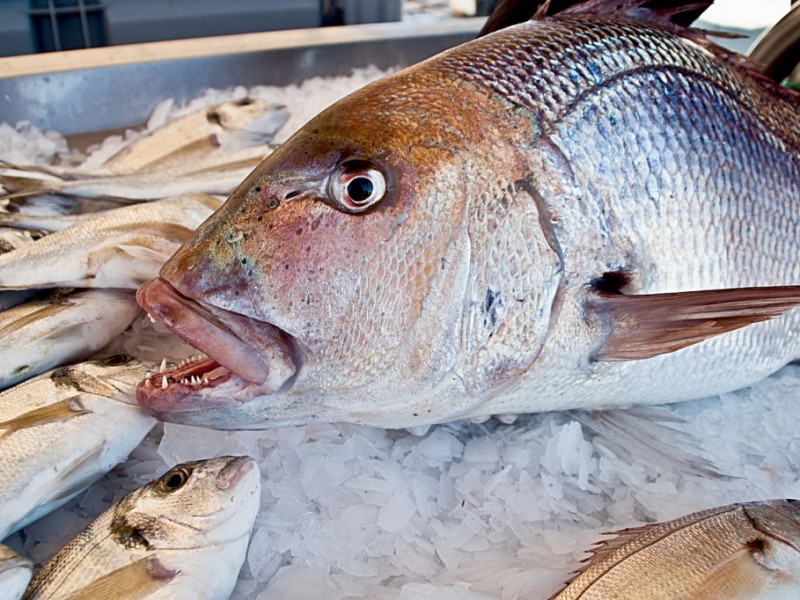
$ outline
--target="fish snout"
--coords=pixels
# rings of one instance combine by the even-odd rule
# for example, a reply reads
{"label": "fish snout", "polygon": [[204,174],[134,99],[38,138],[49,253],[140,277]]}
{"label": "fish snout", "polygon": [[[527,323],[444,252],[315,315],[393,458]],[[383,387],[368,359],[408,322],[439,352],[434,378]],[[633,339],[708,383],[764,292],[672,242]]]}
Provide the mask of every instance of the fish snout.
{"label": "fish snout", "polygon": [[248,456],[229,457],[229,461],[220,471],[216,477],[216,487],[221,490],[227,490],[233,488],[249,473],[256,469],[256,464],[254,460]]}

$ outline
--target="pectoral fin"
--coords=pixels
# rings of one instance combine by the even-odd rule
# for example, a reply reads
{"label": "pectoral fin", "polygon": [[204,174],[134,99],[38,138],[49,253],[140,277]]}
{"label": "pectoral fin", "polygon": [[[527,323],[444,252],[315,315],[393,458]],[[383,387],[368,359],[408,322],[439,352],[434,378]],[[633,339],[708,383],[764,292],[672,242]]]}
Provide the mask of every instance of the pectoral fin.
{"label": "pectoral fin", "polygon": [[67,600],[93,600],[101,598],[112,598],[116,600],[144,600],[171,581],[179,572],[167,569],[160,563],[156,557],[145,557],[111,572],[97,579],[82,589],[71,594]]}
{"label": "pectoral fin", "polygon": [[698,291],[647,295],[635,295],[600,293],[588,303],[589,310],[605,324],[608,334],[603,344],[592,358],[599,361],[619,361],[643,359],[672,352],[724,333],[778,316],[800,305],[800,286],[781,286]]}

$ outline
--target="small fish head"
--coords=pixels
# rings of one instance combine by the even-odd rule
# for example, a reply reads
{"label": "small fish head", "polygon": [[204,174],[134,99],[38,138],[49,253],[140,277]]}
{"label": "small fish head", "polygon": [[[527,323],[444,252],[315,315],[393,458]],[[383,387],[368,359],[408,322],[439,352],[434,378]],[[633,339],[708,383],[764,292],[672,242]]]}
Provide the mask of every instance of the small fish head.
{"label": "small fish head", "polygon": [[129,496],[119,505],[118,516],[112,528],[122,543],[145,545],[149,548],[192,548],[202,545],[221,544],[239,539],[249,534],[260,504],[260,475],[255,461],[249,457],[224,456],[212,459],[186,462],[175,466],[159,478]]}
{"label": "small fish head", "polygon": [[[273,325],[293,368],[264,388],[267,365],[247,371],[224,356],[214,354],[213,344],[200,342],[200,335],[172,329],[252,385],[224,397],[204,389],[182,403],[139,394],[142,404],[161,419],[209,423],[189,411],[215,409],[216,427],[235,428],[323,419],[390,425],[402,414],[410,422],[418,401],[430,412],[431,391],[450,375],[459,357],[461,320],[469,269],[470,247],[464,217],[472,172],[488,166],[472,146],[492,134],[472,117],[477,109],[454,84],[411,73],[376,82],[321,113],[264,162],[242,184],[227,201],[163,267],[159,280],[197,307],[209,312],[240,339],[259,337],[245,332],[257,323]],[[154,288],[151,294],[140,291],[140,302],[154,317],[165,318],[159,309],[163,295]],[[250,320],[231,324],[231,314]]]}
{"label": "small fish head", "polygon": [[773,573],[779,574],[775,578],[775,584],[788,585],[795,589],[800,579],[800,500],[790,499],[781,499],[745,504],[744,507],[750,522],[758,534],[755,540],[751,542],[751,554],[756,562]]}

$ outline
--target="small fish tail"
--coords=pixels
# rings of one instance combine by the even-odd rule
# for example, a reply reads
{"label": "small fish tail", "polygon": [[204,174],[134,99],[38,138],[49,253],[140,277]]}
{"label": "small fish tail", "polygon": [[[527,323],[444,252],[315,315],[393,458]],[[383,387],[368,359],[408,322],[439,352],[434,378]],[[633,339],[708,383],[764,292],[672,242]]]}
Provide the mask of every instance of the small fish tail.
{"label": "small fish tail", "polygon": [[0,175],[0,188],[2,188],[2,193],[0,193],[0,200],[7,200],[33,196],[44,193],[57,191],[58,187],[58,181],[49,180],[45,180],[29,177],[10,175]]}

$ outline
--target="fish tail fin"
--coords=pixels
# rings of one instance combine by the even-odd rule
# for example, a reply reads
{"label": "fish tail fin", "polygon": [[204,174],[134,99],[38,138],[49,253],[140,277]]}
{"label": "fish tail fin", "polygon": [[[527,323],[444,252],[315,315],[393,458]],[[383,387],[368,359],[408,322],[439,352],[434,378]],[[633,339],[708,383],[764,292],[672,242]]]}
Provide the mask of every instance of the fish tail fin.
{"label": "fish tail fin", "polygon": [[47,179],[17,175],[4,174],[0,174],[0,188],[2,188],[2,192],[0,192],[0,200],[7,200],[32,196],[52,192],[57,192],[60,188],[60,181],[56,179]]}

